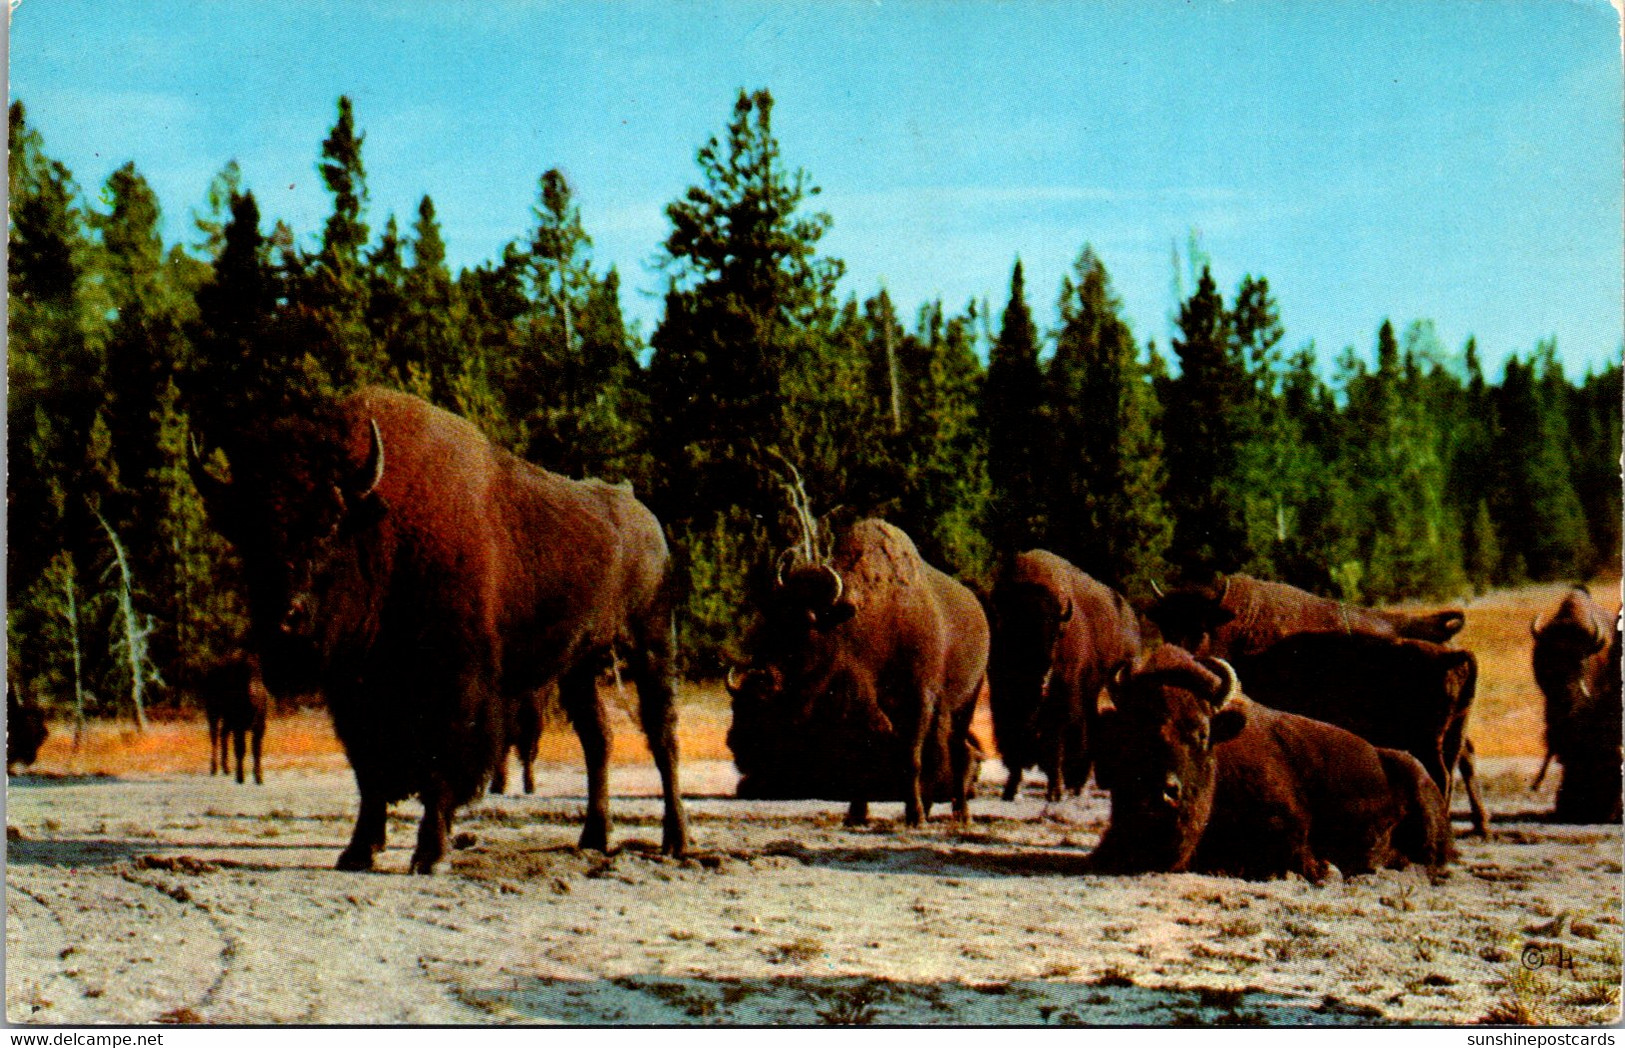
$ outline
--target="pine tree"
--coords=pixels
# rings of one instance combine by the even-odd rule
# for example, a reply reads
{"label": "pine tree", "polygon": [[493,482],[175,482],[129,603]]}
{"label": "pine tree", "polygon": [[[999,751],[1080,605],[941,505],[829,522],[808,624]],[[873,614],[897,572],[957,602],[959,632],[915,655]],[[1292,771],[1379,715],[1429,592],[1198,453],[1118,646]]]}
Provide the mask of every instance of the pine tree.
{"label": "pine tree", "polygon": [[[841,264],[817,255],[817,244],[831,222],[826,214],[801,212],[803,202],[818,192],[804,171],[785,169],[771,126],[773,98],[765,91],[739,94],[725,136],[710,139],[696,154],[702,180],[665,209],[672,228],[663,247],[669,282],[664,316],[651,340],[653,352],[647,377],[651,446],[665,450],[666,463],[649,495],[652,506],[678,537],[679,560],[689,568],[685,626],[700,666],[714,665],[725,637],[697,613],[721,592],[738,592],[744,565],[721,565],[704,561],[721,549],[706,540],[723,518],[769,521],[774,544],[789,545],[780,521],[784,503],[777,461],[796,458],[787,376],[811,371],[806,362],[825,348],[823,337],[835,315],[834,292]],[[820,505],[828,505],[822,490],[811,494]]]}
{"label": "pine tree", "polygon": [[1050,438],[1056,448],[1048,475],[1049,535],[1046,546],[1105,583],[1138,596],[1149,596],[1152,584],[1166,572],[1163,555],[1172,534],[1160,495],[1164,483],[1161,442],[1156,431],[1156,407],[1149,379],[1102,262],[1087,245],[1075,263],[1073,276],[1063,280],[1060,304],[1061,326],[1046,377]]}
{"label": "pine tree", "polygon": [[1168,473],[1165,495],[1175,528],[1168,558],[1177,570],[1193,578],[1219,571],[1234,570],[1249,561],[1242,486],[1239,482],[1239,454],[1244,434],[1242,414],[1250,399],[1250,386],[1243,360],[1231,334],[1230,319],[1208,269],[1204,267],[1195,292],[1180,307],[1174,350],[1180,361],[1180,374],[1165,384],[1163,435]]}
{"label": "pine tree", "polygon": [[1574,488],[1581,502],[1594,555],[1589,571],[1605,571],[1619,566],[1621,545],[1621,490],[1620,477],[1622,405],[1625,401],[1621,365],[1617,360],[1598,373],[1590,373],[1570,397],[1570,430],[1573,440],[1572,472]]}
{"label": "pine tree", "polygon": [[1042,479],[1048,467],[1043,377],[1039,363],[1039,336],[1026,301],[1022,267],[1018,258],[1012,272],[1010,294],[999,335],[991,350],[982,409],[988,440],[988,468],[993,493],[988,509],[987,533],[998,558],[1010,557],[1043,541],[1048,532]]}

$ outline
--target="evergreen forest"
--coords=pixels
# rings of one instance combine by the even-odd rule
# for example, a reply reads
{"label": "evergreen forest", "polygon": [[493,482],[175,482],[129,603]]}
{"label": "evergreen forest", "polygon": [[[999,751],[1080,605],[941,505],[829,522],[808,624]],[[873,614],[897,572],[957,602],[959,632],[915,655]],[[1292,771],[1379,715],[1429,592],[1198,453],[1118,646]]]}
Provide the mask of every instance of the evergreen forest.
{"label": "evergreen forest", "polygon": [[623,320],[619,273],[598,264],[571,185],[556,169],[539,174],[532,224],[482,264],[452,273],[431,197],[405,217],[370,211],[360,117],[344,97],[315,161],[333,208],[321,230],[296,230],[262,212],[237,163],[227,163],[190,205],[185,243],[165,243],[159,200],[132,163],[87,196],[14,101],[9,110],[8,674],[14,688],[59,712],[140,717],[149,705],[184,701],[205,668],[245,644],[246,620],[232,551],[210,527],[187,466],[188,441],[373,382],[408,390],[476,422],[495,442],[552,471],[629,482],[665,525],[678,565],[680,666],[691,679],[720,675],[776,555],[799,538],[793,500],[803,495],[827,526],[878,514],[908,531],[927,559],[975,586],[988,587],[1003,555],[1046,547],[1139,602],[1157,585],[1239,570],[1359,603],[1454,599],[1495,586],[1588,578],[1620,561],[1621,368],[1618,357],[1601,373],[1567,374],[1554,340],[1517,348],[1497,373],[1486,375],[1476,343],[1445,347],[1426,318],[1391,324],[1374,302],[1372,344],[1322,359],[1308,340],[1292,349],[1266,275],[1219,288],[1194,240],[1181,259],[1175,334],[1162,346],[1130,329],[1104,260],[1083,240],[1059,288],[1030,287],[1017,260],[1003,301],[897,303],[881,288],[845,288],[842,262],[819,251],[830,225],[811,175],[780,154],[766,91],[743,92],[695,156],[694,181],[666,206],[669,232],[657,251],[664,311],[647,336]]}

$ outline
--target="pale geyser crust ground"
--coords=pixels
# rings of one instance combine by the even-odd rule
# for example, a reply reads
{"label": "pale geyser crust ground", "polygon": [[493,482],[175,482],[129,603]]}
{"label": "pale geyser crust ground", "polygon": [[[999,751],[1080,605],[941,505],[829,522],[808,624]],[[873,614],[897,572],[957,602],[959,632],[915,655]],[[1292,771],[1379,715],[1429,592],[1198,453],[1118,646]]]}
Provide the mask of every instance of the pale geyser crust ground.
{"label": "pale geyser crust ground", "polygon": [[[1485,760],[1487,799],[1498,816],[1496,841],[1460,840],[1461,858],[1443,877],[1415,869],[1313,885],[1298,880],[1255,883],[1185,874],[1110,878],[1075,873],[1105,823],[1106,798],[1095,791],[1050,807],[1031,794],[1005,805],[985,782],[968,832],[940,820],[905,831],[884,804],[872,829],[846,831],[836,804],[741,802],[726,798],[734,773],[725,762],[692,762],[687,774],[697,856],[681,862],[658,857],[658,803],[652,769],[616,767],[617,852],[608,857],[573,849],[582,802],[578,771],[544,768],[536,798],[487,797],[458,821],[462,844],[435,878],[406,877],[416,805],[399,805],[377,875],[329,870],[349,831],[354,788],[344,772],[283,772],[258,788],[192,775],[116,779],[19,777],[10,789],[7,894],[7,1015],[12,1022],[405,1023],[1350,1023],[1468,1023],[1491,1017],[1589,1023],[1616,1019],[1620,973],[1620,828],[1550,826],[1528,817],[1549,806],[1552,793],[1527,794],[1532,759]],[[1522,962],[1532,946],[1546,962],[1533,971]]]}
{"label": "pale geyser crust ground", "polygon": [[[73,750],[71,725],[56,724],[34,774],[12,778],[7,800],[6,1017],[18,1023],[1029,1023],[1598,1023],[1618,1020],[1621,971],[1621,828],[1548,825],[1556,775],[1537,794],[1527,791],[1541,755],[1540,699],[1528,672],[1528,618],[1555,605],[1565,588],[1543,585],[1474,600],[1460,644],[1479,655],[1482,677],[1471,726],[1496,839],[1457,838],[1461,858],[1440,876],[1417,869],[1317,884],[1173,875],[1105,879],[1076,872],[1106,824],[1107,797],[1094,790],[1049,807],[1032,791],[1008,805],[996,797],[1003,769],[990,759],[966,831],[938,818],[918,831],[901,827],[899,804],[875,804],[872,828],[844,830],[839,804],[736,802],[724,744],[726,701],[718,689],[684,689],[683,771],[697,855],[681,862],[659,858],[658,780],[629,717],[617,715],[613,856],[575,851],[585,785],[573,736],[549,734],[535,797],[487,797],[462,813],[459,844],[434,878],[405,877],[419,806],[397,805],[377,875],[332,871],[355,814],[355,786],[319,711],[274,719],[266,740],[267,784],[256,788],[209,777],[202,721],[155,722],[144,735],[101,723]],[[1617,606],[1617,581],[1591,587],[1606,604]],[[1456,831],[1466,829],[1463,797],[1456,791]]]}

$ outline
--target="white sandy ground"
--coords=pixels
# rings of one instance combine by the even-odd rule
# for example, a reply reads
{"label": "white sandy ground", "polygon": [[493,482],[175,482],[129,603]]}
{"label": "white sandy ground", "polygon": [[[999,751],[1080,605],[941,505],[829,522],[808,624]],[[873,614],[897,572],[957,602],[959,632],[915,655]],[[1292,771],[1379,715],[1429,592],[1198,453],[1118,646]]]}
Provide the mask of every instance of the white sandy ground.
{"label": "white sandy ground", "polygon": [[1297,880],[1254,883],[1192,875],[1104,878],[1074,872],[1103,829],[1107,800],[1095,791],[1050,807],[1032,793],[1006,805],[987,780],[964,833],[940,816],[918,832],[901,828],[896,805],[876,805],[877,823],[863,832],[842,829],[838,804],[733,801],[733,768],[716,761],[684,767],[696,856],[680,863],[654,855],[659,809],[652,769],[614,769],[615,852],[609,856],[575,850],[583,777],[568,767],[541,768],[537,797],[486,797],[457,820],[460,846],[432,879],[403,876],[418,807],[399,805],[379,874],[338,873],[329,868],[348,835],[356,794],[345,773],[282,773],[260,788],[207,777],[12,779],[8,795],[6,1013],[12,1023],[847,1023],[1060,1024],[1614,1022],[1620,1014],[1621,828],[1557,826],[1538,820],[1552,792],[1526,793],[1534,761],[1483,760],[1497,839],[1460,838],[1460,860],[1441,876],[1417,869],[1313,885]]}

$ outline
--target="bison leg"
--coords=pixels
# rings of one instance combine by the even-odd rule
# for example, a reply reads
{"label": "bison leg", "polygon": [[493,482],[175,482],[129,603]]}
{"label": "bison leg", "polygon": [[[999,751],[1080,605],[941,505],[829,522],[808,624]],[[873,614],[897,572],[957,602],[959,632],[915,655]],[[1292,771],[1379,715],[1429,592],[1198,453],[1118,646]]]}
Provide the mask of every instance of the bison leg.
{"label": "bison leg", "polygon": [[686,818],[680,794],[677,736],[677,715],[671,682],[664,670],[663,659],[646,651],[639,651],[630,656],[629,666],[638,690],[641,722],[662,781],[664,803],[662,849],[665,854],[680,856],[686,853],[688,845]]}
{"label": "bison leg", "polygon": [[259,724],[254,730],[251,743],[254,771],[254,780],[257,785],[263,785],[262,762],[262,754],[264,731],[264,724]]}
{"label": "bison leg", "polygon": [[489,790],[490,794],[502,794],[506,793],[508,757],[509,746],[505,743],[500,750],[491,774]]}
{"label": "bison leg", "polygon": [[243,785],[245,779],[246,755],[248,740],[248,731],[244,729],[233,729],[232,734],[232,740],[236,761],[236,782]]}
{"label": "bison leg", "polygon": [[607,851],[610,826],[607,797],[607,767],[611,741],[611,730],[605,709],[597,694],[596,675],[589,664],[573,670],[560,681],[559,688],[561,702],[580,740],[587,769],[588,789],[588,806],[579,845],[583,849]]}
{"label": "bison leg", "polygon": [[916,714],[917,718],[906,740],[907,750],[904,820],[906,826],[916,827],[922,824],[926,810],[923,802],[921,784],[924,749],[935,719],[937,698],[931,691],[925,691],[921,695]]}
{"label": "bison leg", "polygon": [[532,696],[521,709],[517,754],[521,771],[523,792],[527,795],[534,794],[533,765],[538,753],[541,730],[541,722],[540,697]]}
{"label": "bison leg", "polygon": [[367,871],[373,868],[375,854],[384,849],[387,814],[387,803],[380,797],[362,788],[360,808],[351,841],[341,853],[335,868],[342,871]]}
{"label": "bison leg", "polygon": [[1457,760],[1457,768],[1459,769],[1471,813],[1473,833],[1481,837],[1489,837],[1488,825],[1489,817],[1482,801],[1476,780],[1476,751],[1470,739],[1464,739],[1462,748]]}
{"label": "bison leg", "polygon": [[1016,799],[1024,773],[1020,767],[1010,767],[1008,776],[1002,794],[1002,799],[1006,801],[1012,801]]}
{"label": "bison leg", "polygon": [[410,862],[409,871],[414,874],[430,875],[444,853],[446,837],[450,829],[454,805],[449,788],[439,776],[431,774],[429,785],[420,792],[424,810],[419,829],[417,843]]}
{"label": "bison leg", "polygon": [[220,761],[223,760],[223,751],[221,745],[221,726],[219,720],[211,716],[208,719],[208,728],[210,744],[210,776],[218,774]]}
{"label": "bison leg", "polygon": [[855,800],[850,803],[843,823],[848,827],[858,827],[866,825],[868,820],[868,802],[864,800]]}

